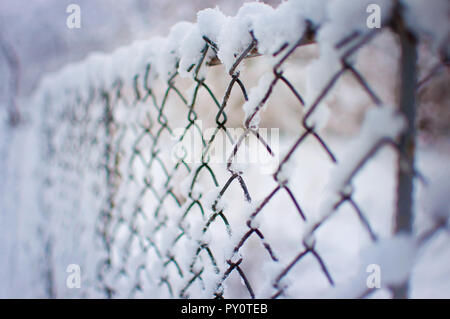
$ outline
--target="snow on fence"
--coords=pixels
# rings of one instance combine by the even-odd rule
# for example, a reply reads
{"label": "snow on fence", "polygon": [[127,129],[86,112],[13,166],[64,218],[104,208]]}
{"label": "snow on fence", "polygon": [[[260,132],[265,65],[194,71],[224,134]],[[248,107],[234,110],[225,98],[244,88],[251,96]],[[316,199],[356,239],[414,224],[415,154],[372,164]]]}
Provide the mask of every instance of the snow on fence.
{"label": "snow on fence", "polygon": [[[431,34],[433,50],[442,57],[442,66],[448,62],[446,35],[448,1],[438,1],[431,7],[420,1],[340,1],[299,0],[284,2],[275,9],[261,3],[246,3],[234,18],[225,16],[217,8],[199,12],[197,23],[182,22],[173,27],[168,37],[139,42],[110,54],[96,54],[45,78],[34,97],[36,107],[42,115],[42,148],[47,167],[43,171],[41,234],[47,256],[45,261],[48,296],[119,297],[241,297],[248,298],[322,296],[324,291],[333,296],[364,297],[375,291],[367,280],[366,266],[380,266],[382,287],[392,291],[395,298],[408,296],[408,279],[416,250],[432,234],[444,228],[447,216],[436,217],[433,227],[419,235],[412,228],[413,204],[415,92],[419,84],[416,69],[418,39]],[[392,168],[398,183],[390,195],[398,201],[393,209],[396,221],[393,236],[381,236],[372,226],[367,216],[375,213],[362,209],[355,197],[354,180],[365,166],[384,148],[391,148],[397,154],[398,166]],[[350,74],[359,85],[353,89],[365,92],[372,102],[356,138],[346,145],[347,150],[339,158],[322,133],[323,102],[345,74]],[[356,67],[356,57],[360,50],[387,29],[398,37],[400,50],[400,90],[399,107],[387,106]],[[283,150],[259,130],[260,117],[273,93],[280,85],[286,88],[305,115],[295,128],[296,136]],[[340,240],[329,232],[334,227],[360,234],[349,241],[364,237],[373,243],[365,260],[349,269],[339,264],[349,246],[341,247],[320,244]],[[310,62],[308,77],[308,99],[301,94],[288,72],[290,57],[312,43],[320,48],[320,58]],[[243,163],[237,163],[238,154],[250,138],[256,139],[268,156],[279,159],[268,183],[266,172],[252,171]],[[296,185],[314,184],[314,175],[302,180],[292,173],[292,167],[306,165],[296,156],[305,151],[303,159],[318,171],[330,172],[325,190],[312,186],[318,205],[311,205]],[[249,89],[242,78],[247,69],[242,66],[254,56],[265,56],[272,66],[255,87]],[[200,134],[201,144],[198,160],[189,160],[184,153],[173,150],[192,134]],[[238,135],[233,136],[229,118],[239,112],[229,106],[230,96],[242,101],[244,118]],[[231,146],[223,163],[212,163],[209,153],[222,134]],[[67,267],[70,263],[81,266],[81,288],[67,290]],[[210,88],[208,72],[215,68],[223,68],[222,80],[228,78],[223,92]],[[379,5],[381,28],[368,28],[369,4]],[[358,222],[347,225],[335,222],[342,207],[349,209]],[[207,137],[198,121],[211,124],[213,131]],[[429,20],[423,12],[440,6]],[[283,106],[281,102],[274,115],[283,117]],[[311,146],[316,149],[317,160],[309,158]],[[371,199],[389,201],[374,192]],[[252,193],[257,184],[258,194]]]}

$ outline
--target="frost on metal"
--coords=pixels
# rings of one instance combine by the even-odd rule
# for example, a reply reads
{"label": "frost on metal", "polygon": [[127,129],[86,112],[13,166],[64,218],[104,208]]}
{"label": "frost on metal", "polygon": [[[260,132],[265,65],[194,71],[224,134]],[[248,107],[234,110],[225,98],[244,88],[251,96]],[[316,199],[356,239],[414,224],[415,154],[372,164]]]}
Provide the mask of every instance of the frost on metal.
{"label": "frost on metal", "polygon": [[[381,8],[383,31],[393,26],[393,19],[402,19],[417,37],[432,35],[432,48],[442,56],[448,56],[448,20],[443,12],[449,8],[449,1],[439,1],[439,10],[435,15],[417,1],[362,0],[289,0],[274,8],[258,2],[244,4],[235,16],[226,16],[218,8],[199,11],[196,23],[180,22],[173,27],[168,36],[135,43],[109,54],[95,53],[82,62],[72,64],[43,80],[32,101],[42,120],[42,151],[48,167],[43,172],[46,221],[41,227],[55,241],[51,260],[54,278],[61,278],[60,266],[77,261],[85,271],[80,296],[95,297],[274,297],[302,297],[315,284],[318,288],[309,297],[320,296],[322,290],[342,296],[358,296],[364,292],[361,276],[351,283],[336,255],[349,253],[352,240],[346,240],[338,253],[333,250],[337,238],[326,234],[342,208],[356,217],[352,227],[361,237],[366,236],[373,247],[371,257],[386,270],[386,287],[408,280],[415,248],[420,245],[421,239],[406,237],[380,238],[387,233],[373,228],[368,217],[378,213],[375,209],[362,210],[355,196],[354,179],[385,145],[396,151],[397,138],[405,128],[403,117],[391,106],[386,105],[357,68],[358,52],[381,32],[366,28],[367,4],[378,4]],[[357,137],[349,143],[343,156],[338,156],[321,133],[331,111],[322,103],[345,74],[350,75],[371,103]],[[258,131],[261,113],[267,111],[267,103],[277,87],[284,87],[305,115],[295,128],[295,140],[287,142],[278,155]],[[232,112],[241,112],[242,134],[236,138],[225,134],[232,147],[225,163],[212,164],[205,155],[199,163],[189,163],[183,155],[174,156],[169,146],[194,132],[202,137],[201,154],[207,153],[219,131],[227,132]],[[235,160],[249,135],[254,136],[271,157],[279,156],[279,160],[268,182],[254,192],[262,177]],[[294,75],[289,74],[289,59],[305,45],[316,42],[319,55],[308,64],[305,96],[294,84]],[[243,60],[256,55],[266,56],[270,67],[253,87],[247,87],[241,77],[246,71]],[[208,83],[209,64],[223,64],[227,84],[224,92],[213,91]],[[312,146],[319,150],[314,173],[295,174],[295,168],[312,159],[298,155]],[[214,135],[205,138],[197,121],[213,114]],[[302,184],[312,183],[313,203],[305,203],[305,197],[298,194]],[[227,104],[233,92],[243,100],[238,111]],[[326,187],[318,187],[314,175],[327,171]],[[433,214],[449,218],[445,203],[434,209]],[[208,101],[206,111],[199,112],[200,91]],[[179,81],[190,80],[190,88],[179,89]],[[275,113],[283,117],[283,106],[280,102]],[[442,22],[434,33],[437,21],[429,18],[428,13]],[[64,297],[64,287],[57,286],[55,290]],[[311,280],[295,280],[303,273]],[[184,107],[174,108],[174,99]],[[366,259],[352,256],[364,264]],[[393,197],[387,189],[384,195]]]}

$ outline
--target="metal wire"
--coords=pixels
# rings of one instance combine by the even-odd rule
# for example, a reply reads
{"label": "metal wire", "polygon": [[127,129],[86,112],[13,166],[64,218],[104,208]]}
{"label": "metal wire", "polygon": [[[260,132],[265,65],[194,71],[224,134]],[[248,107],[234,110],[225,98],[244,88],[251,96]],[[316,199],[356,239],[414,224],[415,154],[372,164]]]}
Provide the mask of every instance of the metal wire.
{"label": "metal wire", "polygon": [[[158,101],[150,74],[153,66],[149,65],[133,78],[133,88],[129,91],[118,78],[112,89],[93,89],[87,98],[74,91],[67,98],[67,106],[52,106],[52,100],[45,104],[50,105],[44,117],[47,143],[47,157],[52,170],[57,165],[64,174],[48,176],[47,193],[63,188],[71,181],[68,171],[74,174],[95,174],[89,185],[92,196],[100,198],[101,204],[98,208],[96,220],[96,236],[101,240],[103,253],[97,266],[95,287],[103,292],[107,298],[120,294],[130,297],[143,290],[143,276],[149,276],[163,294],[178,298],[196,297],[189,292],[195,284],[204,285],[205,274],[212,271],[218,276],[211,297],[224,298],[226,283],[234,273],[242,279],[244,289],[250,298],[255,298],[254,285],[242,265],[247,256],[241,252],[252,237],[258,238],[271,263],[280,263],[277,252],[266,239],[262,229],[253,222],[260,214],[274,214],[264,208],[275,198],[285,191],[298,214],[299,224],[307,221],[309,216],[287,181],[280,178],[280,172],[308,139],[313,139],[333,163],[340,161],[310,120],[345,73],[351,74],[376,107],[382,107],[382,100],[349,59],[378,34],[379,30],[364,34],[352,34],[336,43],[336,47],[344,48],[340,67],[304,114],[297,138],[282,158],[273,176],[276,185],[254,209],[245,223],[247,229],[226,258],[225,265],[218,262],[217,253],[211,247],[211,242],[190,237],[185,220],[196,211],[200,211],[205,221],[200,232],[207,235],[215,223],[223,223],[228,237],[233,232],[227,211],[218,204],[234,183],[238,185],[246,202],[252,202],[252,195],[243,172],[234,168],[233,163],[247,136],[254,135],[271,156],[275,155],[271,146],[251,123],[268,100],[276,85],[285,85],[296,99],[300,107],[305,107],[302,95],[284,73],[282,67],[288,58],[314,37],[314,30],[310,30],[294,44],[284,44],[276,54],[280,61],[273,67],[273,80],[257,107],[246,119],[242,135],[235,140],[228,134],[228,104],[232,90],[238,90],[244,100],[248,100],[247,88],[236,71],[245,58],[257,55],[257,41],[251,33],[253,41],[236,59],[228,75],[230,79],[221,99],[214,93],[200,74],[201,69],[217,64],[217,60],[205,61],[209,52],[217,53],[217,44],[204,36],[205,45],[200,59],[193,67],[195,85],[191,101],[177,87],[176,81],[179,76],[176,72],[167,81],[162,100]],[[207,156],[202,156],[200,165],[195,165],[181,158],[175,163],[169,162],[162,149],[168,138],[178,138],[181,142],[192,129],[201,133],[203,145],[202,154],[206,154],[219,133],[223,131],[234,145],[225,165],[230,177],[221,183]],[[334,285],[333,273],[329,269],[316,244],[304,242],[298,248],[290,262],[281,269],[275,278],[262,280],[272,280],[273,298],[283,296],[288,286],[282,282],[295,266],[310,256],[316,261],[316,265],[330,285]],[[378,237],[355,198],[353,189],[342,193],[334,205],[334,212],[314,224],[312,234],[329,221],[341,205],[349,204],[372,241],[377,241]],[[209,138],[205,137],[197,123],[201,116],[197,111],[196,105],[199,90],[205,90],[216,109],[214,134]],[[206,200],[195,189],[201,173],[206,175],[220,191],[212,206],[213,214],[206,216]],[[185,107],[185,127],[182,136],[175,136],[172,120],[167,114],[171,99],[178,99]],[[193,175],[187,198],[183,198],[173,190],[173,178],[180,171]],[[361,168],[383,147],[392,147],[398,152],[397,141],[383,140],[368,152],[351,176],[356,176]],[[183,238],[196,246],[187,266],[178,255],[177,247]],[[119,277],[125,278],[126,288],[115,284]],[[176,219],[171,212],[177,209],[183,212]],[[143,230],[141,224],[149,225]],[[133,116],[122,116],[125,112]],[[154,267],[158,261],[161,267]],[[71,200],[76,203],[76,195]]]}

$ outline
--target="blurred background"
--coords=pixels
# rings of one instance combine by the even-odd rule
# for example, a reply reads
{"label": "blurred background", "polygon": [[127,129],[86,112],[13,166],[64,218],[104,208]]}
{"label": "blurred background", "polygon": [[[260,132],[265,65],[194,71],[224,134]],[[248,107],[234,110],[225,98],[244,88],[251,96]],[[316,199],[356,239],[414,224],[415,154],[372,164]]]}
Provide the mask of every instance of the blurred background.
{"label": "blurred background", "polygon": [[[39,0],[33,1],[17,0],[5,0],[0,2],[0,28],[1,49],[0,59],[2,103],[8,98],[9,90],[4,84],[12,77],[17,77],[18,93],[22,95],[30,93],[43,73],[56,70],[68,62],[80,60],[92,51],[100,51],[109,52],[118,47],[129,44],[138,39],[144,39],[157,35],[166,35],[173,24],[183,20],[195,22],[197,11],[219,5],[223,12],[230,15],[235,14],[244,1],[240,0],[225,1],[221,0],[192,0],[188,1],[136,0],[115,1],[111,0],[98,0],[94,1],[84,0],[77,1],[63,0]],[[81,29],[69,29],[66,25],[66,20],[69,15],[66,11],[67,6],[73,3],[77,4],[81,7],[82,23]],[[279,1],[269,1],[275,3]]]}

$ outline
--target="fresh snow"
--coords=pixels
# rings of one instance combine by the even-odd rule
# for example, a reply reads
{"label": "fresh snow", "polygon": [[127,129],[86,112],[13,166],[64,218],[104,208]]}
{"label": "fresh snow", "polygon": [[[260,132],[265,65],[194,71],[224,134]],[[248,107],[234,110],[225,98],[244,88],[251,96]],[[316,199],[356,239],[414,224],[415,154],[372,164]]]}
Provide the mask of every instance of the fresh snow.
{"label": "fresh snow", "polygon": [[[261,54],[272,55],[285,44],[291,46],[302,37],[309,23],[318,30],[316,39],[320,56],[308,67],[306,109],[310,106],[332,75],[340,69],[341,58],[348,46],[338,49],[334,45],[352,32],[366,33],[366,6],[373,3],[380,5],[383,25],[393,14],[393,0],[291,0],[280,4],[276,9],[259,2],[245,3],[235,17],[226,16],[218,8],[199,11],[196,23],[180,22],[171,29],[167,37],[158,37],[120,48],[111,54],[93,53],[83,61],[70,64],[60,71],[45,77],[30,102],[34,107],[28,112],[34,123],[26,129],[20,128],[13,137],[2,126],[2,177],[6,180],[1,192],[10,192],[9,185],[16,181],[15,187],[23,188],[19,197],[6,200],[3,194],[1,209],[9,213],[1,218],[8,235],[20,238],[19,247],[9,247],[2,241],[2,256],[8,263],[8,269],[1,273],[1,296],[36,297],[54,295],[58,297],[97,297],[102,295],[96,281],[98,275],[96,267],[106,254],[98,233],[104,230],[106,243],[112,238],[110,255],[111,271],[103,270],[104,281],[118,289],[118,297],[128,297],[133,283],[127,277],[138,278],[148,297],[170,297],[169,291],[155,288],[165,276],[180,279],[173,282],[173,289],[179,291],[188,281],[188,276],[181,279],[173,259],[168,267],[160,257],[176,257],[181,268],[195,274],[204,268],[203,284],[192,288],[192,292],[208,298],[223,273],[216,273],[207,253],[203,251],[191,266],[199,244],[209,244],[222,271],[228,263],[244,258],[242,266],[254,283],[261,263],[269,280],[254,284],[257,296],[268,297],[274,292],[273,281],[304,247],[317,249],[336,278],[337,288],[330,291],[313,259],[302,261],[280,283],[281,287],[288,283],[286,297],[319,296],[327,289],[331,295],[357,297],[364,292],[367,263],[381,265],[383,288],[399,284],[411,275],[413,296],[432,284],[423,279],[429,267],[441,275],[432,279],[444,289],[424,296],[448,296],[448,281],[445,277],[448,253],[439,255],[440,263],[433,263],[436,254],[429,254],[448,238],[445,232],[427,247],[419,247],[415,237],[401,234],[391,237],[389,228],[393,212],[396,160],[391,149],[383,149],[353,178],[353,173],[368,152],[383,139],[395,139],[405,127],[404,120],[388,105],[368,110],[359,133],[349,144],[345,138],[326,135],[341,155],[336,167],[320,156],[311,141],[305,142],[280,172],[278,182],[284,186],[287,181],[306,212],[308,223],[303,223],[294,209],[290,198],[277,195],[249,225],[263,230],[266,237],[263,241],[254,232],[247,248],[235,253],[233,249],[250,229],[246,222],[269,190],[252,168],[232,163],[231,169],[245,173],[245,177],[257,183],[253,203],[240,202],[243,190],[231,188],[216,204],[216,211],[225,210],[232,226],[231,238],[226,232],[222,220],[204,233],[204,222],[214,213],[212,208],[221,189],[203,185],[205,170],[197,177],[199,181],[190,189],[197,167],[179,181],[164,185],[165,177],[146,170],[145,165],[136,160],[131,168],[126,166],[131,157],[130,147],[121,155],[126,159],[119,170],[135,176],[145,176],[157,192],[140,193],[144,186],[142,179],[130,179],[117,187],[117,198],[124,200],[113,204],[122,207],[121,216],[114,216],[110,225],[90,213],[105,210],[105,178],[93,164],[104,165],[103,149],[81,142],[88,134],[94,135],[99,146],[104,146],[108,137],[103,131],[96,131],[96,121],[105,116],[100,109],[92,109],[92,123],[81,128],[68,121],[66,112],[77,96],[87,101],[93,90],[108,91],[120,80],[131,88],[136,75],[142,76],[147,65],[151,66],[149,82],[158,79],[166,82],[177,73],[182,77],[205,77],[206,73],[195,74],[196,67],[206,47],[205,36],[217,46],[217,56],[229,72],[236,59],[253,41],[252,32]],[[448,155],[433,154],[419,163],[420,171],[430,179],[418,200],[418,215],[430,223],[449,217],[448,180],[440,171],[430,172],[429,168],[437,165],[444,170]],[[418,35],[431,36],[435,50],[444,50],[448,40],[448,1],[436,1],[437,6],[427,6],[421,1],[404,1],[408,26]],[[332,217],[333,208],[342,193],[353,193],[355,198],[382,239],[371,244],[350,206],[343,207]],[[117,109],[112,109],[128,129],[118,144],[131,145],[136,139],[144,116],[122,101],[116,101]],[[244,122],[259,106],[275,75],[267,72],[249,92],[249,100],[242,105]],[[75,261],[85,269],[82,295],[65,289],[65,265]],[[182,200],[181,207],[167,204],[173,199],[167,197],[157,216],[150,215],[156,208],[162,195],[169,190],[177,189]],[[62,154],[66,149],[78,154],[77,158],[56,157],[50,162],[40,163],[39,152],[49,154],[54,146]],[[259,258],[258,253],[263,244],[270,244],[280,259],[279,264]],[[326,124],[329,110],[321,106],[311,119],[317,130]],[[55,292],[46,291],[42,274],[53,274]],[[324,231],[311,232],[316,223],[330,217],[331,226]],[[42,127],[55,130],[47,133],[53,145],[43,145]],[[204,63],[215,57],[215,51],[209,47]],[[260,118],[258,113],[250,124],[252,128],[258,127]],[[290,146],[289,137],[283,136],[280,144]],[[353,272],[355,263],[362,267],[355,278]],[[24,163],[23,149],[30,155],[30,162]],[[192,211],[187,217],[182,215],[189,206]],[[36,273],[27,269],[31,265],[37,265]],[[428,150],[419,148],[418,153],[430,154]],[[13,269],[18,271],[8,279],[8,274]],[[48,178],[43,191],[41,183]],[[13,141],[10,151],[5,146]],[[12,218],[12,212],[17,212],[17,219]],[[162,224],[165,231],[156,231]],[[140,271],[144,263],[148,270]],[[157,242],[158,250],[150,244]],[[294,170],[293,163],[301,163]]]}

